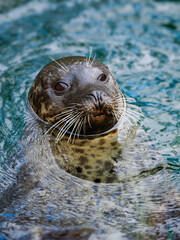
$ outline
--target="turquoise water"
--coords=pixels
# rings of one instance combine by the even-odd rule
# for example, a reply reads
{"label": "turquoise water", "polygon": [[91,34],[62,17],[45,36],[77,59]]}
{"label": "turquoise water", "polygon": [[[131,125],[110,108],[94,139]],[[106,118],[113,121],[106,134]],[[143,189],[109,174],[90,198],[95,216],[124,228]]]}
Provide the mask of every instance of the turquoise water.
{"label": "turquoise water", "polygon": [[[180,1],[116,1],[90,0],[84,1],[78,0],[67,1],[49,0],[39,1],[28,1],[12,1],[0,2],[0,86],[1,92],[0,99],[1,133],[1,161],[2,168],[6,164],[16,170],[20,163],[25,161],[22,145],[19,140],[22,134],[22,128],[26,111],[27,95],[30,87],[36,75],[42,67],[50,61],[49,56],[57,58],[73,55],[88,56],[90,45],[97,59],[107,64],[117,80],[122,91],[131,97],[135,98],[138,106],[142,108],[145,115],[142,127],[167,163],[166,181],[167,189],[173,186],[175,194],[174,201],[179,202],[178,191],[180,184],[179,172],[180,168],[180,34]],[[21,203],[16,210],[8,208],[1,215],[2,233],[1,239],[13,239],[13,232],[8,234],[3,226],[10,220],[17,219],[16,224],[24,225],[25,229],[14,238],[19,239],[34,224],[46,229],[47,226],[53,229],[77,228],[83,223],[83,228],[87,228],[93,223],[86,219],[85,224],[76,211],[71,214],[64,210],[64,215],[55,213],[58,207],[48,206],[50,212],[43,215],[35,214],[37,206],[28,217],[21,218],[25,210],[20,210],[28,203],[21,197]],[[106,219],[98,234],[105,234],[106,230],[120,238],[116,239],[154,239],[146,234],[145,225],[140,225],[143,221],[136,222],[134,218],[122,222],[120,213],[107,211],[103,214]],[[160,225],[158,221],[162,220],[161,225],[168,229],[164,239],[178,239],[179,232],[178,227],[179,205],[172,204],[171,211],[175,215],[165,214],[159,214],[158,219],[151,219],[151,223],[156,221]],[[154,230],[155,239],[163,233]],[[116,193],[109,195],[118,202]],[[63,218],[68,222],[63,225],[59,223]],[[154,193],[158,199],[160,194],[158,189]],[[74,219],[79,217],[79,223],[74,224]],[[151,232],[152,228],[150,224],[146,232]],[[14,230],[21,232],[18,225]],[[129,201],[125,209],[128,213]],[[108,218],[113,221],[108,226]],[[95,210],[101,212],[102,206]],[[6,182],[1,185],[6,189]],[[92,216],[91,210],[86,213]],[[93,221],[95,226],[98,218]],[[13,224],[7,230],[13,229]],[[111,218],[113,214],[117,217]],[[43,219],[37,221],[38,217]],[[160,202],[157,209],[161,206]]]}

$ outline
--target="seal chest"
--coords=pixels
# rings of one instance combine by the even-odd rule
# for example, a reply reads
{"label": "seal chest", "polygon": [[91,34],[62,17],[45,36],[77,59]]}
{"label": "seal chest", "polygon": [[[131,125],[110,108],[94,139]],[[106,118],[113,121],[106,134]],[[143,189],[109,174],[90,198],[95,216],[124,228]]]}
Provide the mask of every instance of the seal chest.
{"label": "seal chest", "polygon": [[51,147],[53,151],[54,156],[58,165],[63,169],[68,172],[78,177],[91,181],[99,183],[101,182],[108,183],[117,181],[117,177],[115,169],[117,162],[120,157],[121,151],[120,145],[117,140],[117,129],[105,136],[89,139],[76,139],[73,144],[71,143],[67,144],[67,138],[62,140],[55,144],[55,135],[51,136],[50,139]]}
{"label": "seal chest", "polygon": [[132,120],[138,120],[133,117],[127,118],[127,112],[126,99],[120,90],[116,81],[110,72],[107,66],[94,59],[88,59],[84,57],[68,57],[55,60],[44,67],[37,76],[29,93],[29,105],[34,117],[43,129],[45,133],[50,135],[50,142],[53,153],[58,165],[66,171],[78,177],[95,182],[114,182],[118,179],[115,168],[117,163],[117,159],[120,159],[121,147],[117,139],[118,137],[117,123],[122,120],[125,115],[126,121],[121,127],[124,129],[128,124],[132,128]]}

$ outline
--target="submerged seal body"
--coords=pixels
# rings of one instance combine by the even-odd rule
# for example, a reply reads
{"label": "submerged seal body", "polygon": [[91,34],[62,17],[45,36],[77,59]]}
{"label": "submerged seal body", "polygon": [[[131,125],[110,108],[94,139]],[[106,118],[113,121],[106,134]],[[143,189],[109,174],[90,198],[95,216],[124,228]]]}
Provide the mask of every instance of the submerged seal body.
{"label": "submerged seal body", "polygon": [[58,164],[61,168],[74,175],[84,179],[96,182],[112,182],[117,181],[117,175],[115,169],[117,162],[117,157],[120,158],[121,151],[121,147],[118,141],[118,125],[125,115],[126,121],[124,124],[120,123],[122,130],[122,134],[129,122],[132,129],[132,117],[128,119],[126,100],[119,88],[117,83],[106,65],[96,60],[83,57],[67,57],[61,59],[55,60],[46,65],[38,74],[29,92],[28,97],[31,109],[39,121],[45,124],[45,133],[50,135],[50,142],[53,153]]}

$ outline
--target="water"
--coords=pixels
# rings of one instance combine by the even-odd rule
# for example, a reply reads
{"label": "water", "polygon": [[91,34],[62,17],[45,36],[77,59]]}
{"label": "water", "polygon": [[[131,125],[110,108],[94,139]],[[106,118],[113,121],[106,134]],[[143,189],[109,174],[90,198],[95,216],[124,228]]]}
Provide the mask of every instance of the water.
{"label": "water", "polygon": [[[0,226],[1,230],[0,239],[26,239],[30,236],[42,235],[47,238],[50,231],[52,236],[60,236],[65,231],[85,239],[98,239],[178,239],[180,235],[179,210],[179,191],[180,181],[179,177],[180,157],[180,82],[179,74],[180,57],[180,5],[179,1],[104,1],[100,0],[88,1],[35,1],[12,1],[0,2],[0,71],[1,79],[0,84],[1,94],[0,98],[1,118],[1,161],[2,189]],[[56,58],[72,55],[88,55],[90,45],[93,47],[93,52],[99,60],[107,64],[117,80],[122,91],[137,100],[137,105],[141,107],[146,117],[142,123],[142,127],[149,141],[144,141],[140,152],[142,158],[144,149],[152,146],[157,148],[156,157],[167,165],[167,169],[150,176],[130,181],[125,181],[120,184],[94,185],[71,176],[56,168],[52,165],[52,169],[46,169],[47,158],[43,155],[42,162],[45,169],[39,186],[36,182],[36,171],[39,165],[34,171],[34,181],[18,177],[23,184],[11,187],[8,193],[3,193],[13,182],[17,181],[16,172],[27,159],[24,155],[24,147],[19,139],[22,135],[28,92],[33,80],[40,69],[50,61],[49,56]],[[28,156],[33,156],[33,160],[41,158],[30,151]],[[45,178],[48,171],[49,177]],[[43,139],[45,146],[47,142]]]}

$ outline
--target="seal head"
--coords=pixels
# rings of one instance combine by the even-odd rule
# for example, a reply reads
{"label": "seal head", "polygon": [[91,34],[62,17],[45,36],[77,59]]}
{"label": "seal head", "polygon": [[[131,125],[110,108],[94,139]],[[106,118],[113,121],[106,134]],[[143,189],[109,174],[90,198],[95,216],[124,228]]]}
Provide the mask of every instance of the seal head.
{"label": "seal head", "polygon": [[122,114],[124,105],[123,96],[119,89],[118,85],[106,65],[96,60],[78,56],[74,57],[67,57],[53,61],[46,65],[38,74],[29,92],[29,97],[28,95],[29,102],[34,111],[38,116],[40,118],[47,123],[49,123],[55,127],[60,129],[59,136],[59,140],[63,137],[65,133],[69,132],[76,135],[85,135],[98,134],[106,131],[112,128],[118,121]]}

